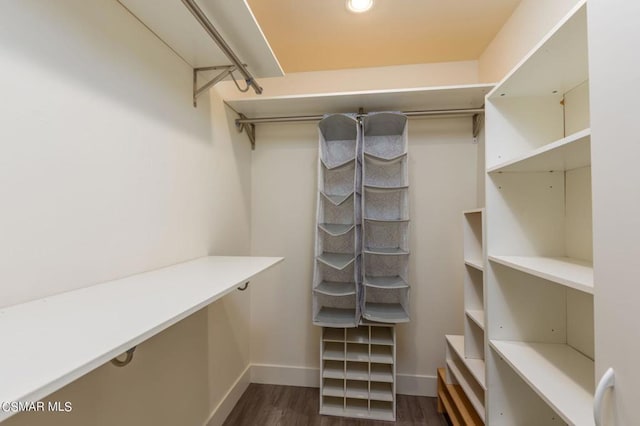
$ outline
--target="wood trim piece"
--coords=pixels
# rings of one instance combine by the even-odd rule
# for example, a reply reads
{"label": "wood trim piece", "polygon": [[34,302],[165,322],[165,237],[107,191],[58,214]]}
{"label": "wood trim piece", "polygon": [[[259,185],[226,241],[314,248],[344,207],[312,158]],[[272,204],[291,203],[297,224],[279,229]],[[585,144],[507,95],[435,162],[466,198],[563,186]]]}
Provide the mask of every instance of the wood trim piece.
{"label": "wood trim piece", "polygon": [[473,407],[460,386],[455,384],[447,384],[445,379],[446,375],[444,368],[438,368],[437,372],[438,380],[438,412],[446,412],[454,426],[484,426],[484,422],[480,418]]}

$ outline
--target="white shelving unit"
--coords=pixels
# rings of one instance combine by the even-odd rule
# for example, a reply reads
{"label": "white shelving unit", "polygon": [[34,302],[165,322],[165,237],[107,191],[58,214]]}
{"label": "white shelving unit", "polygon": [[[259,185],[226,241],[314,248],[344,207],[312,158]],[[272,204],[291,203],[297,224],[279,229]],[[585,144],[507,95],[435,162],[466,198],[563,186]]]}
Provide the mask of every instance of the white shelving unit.
{"label": "white shelving unit", "polygon": [[[254,276],[280,262],[284,258],[266,257],[223,257],[211,256],[68,292],[22,304],[0,309],[0,330],[4,346],[0,354],[0,375],[2,382],[0,389],[0,401],[37,401],[66,385],[236,289]],[[0,410],[0,422],[14,413]]]}
{"label": "white shelving unit", "polygon": [[489,342],[486,354],[488,395],[487,424],[529,424],[539,426],[563,424],[593,426],[594,361],[593,271],[590,132],[586,2],[582,0],[523,60],[487,97],[486,110],[486,191],[488,260],[485,264],[487,309],[485,327]]}
{"label": "white shelving unit", "polygon": [[[476,209],[463,212],[463,254],[465,274],[464,279],[464,335],[446,335],[446,383],[459,385],[476,413],[480,421],[485,422],[485,402],[486,396],[485,365],[484,358],[486,342],[484,328],[485,321],[484,284],[484,262],[485,256],[484,245],[484,209]],[[465,401],[450,401],[457,406],[450,408],[457,411],[465,411]],[[469,421],[475,422],[471,416]]]}
{"label": "white shelving unit", "polygon": [[390,324],[381,324],[377,325],[361,325],[356,328],[323,328],[321,340],[320,399],[320,414],[380,420],[394,421],[396,416],[395,391],[395,327]]}

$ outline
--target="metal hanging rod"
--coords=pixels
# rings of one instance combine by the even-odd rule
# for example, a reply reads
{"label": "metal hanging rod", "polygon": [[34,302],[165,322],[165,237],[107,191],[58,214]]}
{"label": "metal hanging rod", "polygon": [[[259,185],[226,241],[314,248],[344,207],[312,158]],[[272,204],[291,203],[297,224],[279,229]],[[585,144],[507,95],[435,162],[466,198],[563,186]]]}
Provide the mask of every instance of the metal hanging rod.
{"label": "metal hanging rod", "polygon": [[[232,65],[201,68],[194,69],[194,106],[196,106],[196,100],[197,96],[210,87],[225,78],[233,72],[237,70],[243,77],[247,85],[247,89],[252,86],[256,94],[260,94],[264,91],[252,75],[247,68],[233,51],[196,3],[194,0],[182,0],[183,3],[227,57],[232,63]],[[209,82],[200,88],[196,87],[197,72],[213,69],[224,69],[224,71]]]}
{"label": "metal hanging rod", "polygon": [[[236,126],[247,124],[279,123],[286,122],[319,121],[325,116],[321,115],[303,115],[299,116],[264,117],[254,118],[242,117],[236,120]],[[402,113],[409,117],[443,116],[464,116],[480,114],[484,112],[484,108],[473,108],[469,109],[432,110],[414,111],[408,111]],[[367,115],[364,113],[356,115],[361,116]]]}
{"label": "metal hanging rod", "polygon": [[[234,121],[238,132],[245,131],[250,141],[252,150],[255,150],[256,134],[255,124],[271,123],[300,122],[320,121],[325,115],[310,115],[290,116],[268,117],[250,118],[234,110],[240,117]],[[484,113],[484,107],[480,108],[456,109],[434,110],[406,111],[402,113],[408,117],[456,117],[471,116],[473,125],[472,134],[476,142],[481,129],[482,121],[479,115]],[[367,115],[361,107],[356,115],[359,118]]]}

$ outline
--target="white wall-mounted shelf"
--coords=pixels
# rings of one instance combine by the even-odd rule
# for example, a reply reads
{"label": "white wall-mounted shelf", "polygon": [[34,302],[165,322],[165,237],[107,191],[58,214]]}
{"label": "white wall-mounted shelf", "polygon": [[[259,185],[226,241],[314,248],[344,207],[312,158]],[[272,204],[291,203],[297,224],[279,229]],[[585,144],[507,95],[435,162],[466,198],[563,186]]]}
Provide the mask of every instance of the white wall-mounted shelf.
{"label": "white wall-mounted shelf", "polygon": [[[0,352],[0,375],[2,382],[0,389],[0,401],[36,401],[41,399],[227,294],[246,282],[252,277],[280,262],[284,258],[270,257],[212,257],[203,258],[25,303],[0,309],[0,334],[3,340],[3,348]],[[0,410],[0,421],[13,414]]]}
{"label": "white wall-mounted shelf", "polygon": [[456,335],[447,335],[446,339],[449,344],[454,350],[456,354],[464,363],[473,377],[482,388],[486,390],[485,377],[485,364],[484,360],[480,359],[466,358],[464,354],[464,336]]}
{"label": "white wall-mounted shelf", "polygon": [[550,143],[528,153],[520,156],[487,169],[487,173],[516,172],[532,172],[565,171],[587,166],[591,165],[591,156],[590,143],[591,129],[587,128],[554,142]]}
{"label": "white wall-mounted shelf", "polygon": [[553,28],[545,38],[538,43],[489,95],[490,98],[547,95],[554,93],[566,93],[588,79],[588,69],[587,38],[575,34],[586,35],[586,0],[581,0],[567,16]]}
{"label": "white wall-mounted shelf", "polygon": [[472,320],[475,324],[483,330],[484,330],[484,310],[475,310],[467,309],[465,312],[466,316]]}
{"label": "white wall-mounted shelf", "polygon": [[[229,60],[200,25],[180,0],[166,0],[159,2],[152,0],[117,0],[150,29],[187,63],[194,68],[229,64]],[[204,12],[225,40],[256,77],[273,77],[285,75],[278,62],[246,1],[228,0],[198,0],[197,4]]]}
{"label": "white wall-mounted shelf", "polygon": [[475,374],[473,374],[469,368],[467,363],[470,359],[464,358],[464,336],[459,336],[447,335],[445,338],[447,342],[447,367],[448,373],[453,377],[448,377],[447,382],[455,384],[459,384],[467,398],[480,418],[484,421],[485,417],[484,388],[484,384],[481,385],[477,376],[482,369],[482,380],[484,380],[484,361],[480,360],[473,360],[471,364]]}
{"label": "white wall-mounted shelf", "polygon": [[490,345],[539,396],[561,416],[564,421],[571,425],[589,426],[594,424],[593,412],[594,374],[594,362],[569,346],[564,344],[530,343],[511,341],[497,341],[491,340]]}
{"label": "white wall-mounted shelf", "polygon": [[520,271],[545,279],[586,293],[593,294],[594,289],[593,272],[593,266],[592,262],[585,261],[563,257],[509,256],[489,256],[489,260]]}
{"label": "white wall-mounted shelf", "polygon": [[304,115],[321,115],[329,112],[340,113],[357,112],[359,108],[369,111],[399,111],[461,109],[480,108],[484,105],[484,97],[495,86],[492,84],[475,84],[469,85],[366,91],[313,94],[306,95],[246,97],[224,101],[234,110],[251,118]]}
{"label": "white wall-mounted shelf", "polygon": [[466,265],[474,268],[480,271],[483,271],[484,269],[483,265],[482,260],[478,259],[466,259],[464,262]]}

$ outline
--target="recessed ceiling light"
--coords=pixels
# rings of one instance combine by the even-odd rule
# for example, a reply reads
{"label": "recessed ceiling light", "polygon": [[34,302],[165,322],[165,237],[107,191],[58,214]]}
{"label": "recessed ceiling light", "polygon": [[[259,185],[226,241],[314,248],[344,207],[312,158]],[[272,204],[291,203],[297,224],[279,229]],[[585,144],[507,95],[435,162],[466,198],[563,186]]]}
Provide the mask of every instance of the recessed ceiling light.
{"label": "recessed ceiling light", "polygon": [[352,12],[356,13],[360,13],[368,11],[373,5],[373,0],[347,0],[347,8]]}

